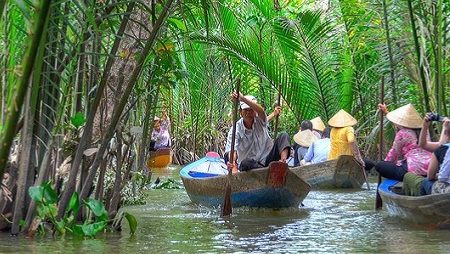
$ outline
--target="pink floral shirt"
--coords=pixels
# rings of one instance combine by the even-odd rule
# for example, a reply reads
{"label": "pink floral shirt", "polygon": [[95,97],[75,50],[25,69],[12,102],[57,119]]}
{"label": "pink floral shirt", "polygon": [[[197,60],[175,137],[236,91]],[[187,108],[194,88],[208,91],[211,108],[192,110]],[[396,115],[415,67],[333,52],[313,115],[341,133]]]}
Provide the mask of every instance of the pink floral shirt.
{"label": "pink floral shirt", "polygon": [[406,159],[409,172],[414,173],[418,175],[427,175],[429,161],[430,161],[432,153],[429,152],[421,148],[418,144],[417,136],[414,130],[406,128],[401,128],[396,134],[394,142],[392,147],[384,160],[393,162],[397,161],[397,165],[401,165],[402,160]]}
{"label": "pink floral shirt", "polygon": [[170,147],[171,145],[170,135],[169,133],[170,121],[168,118],[165,120],[161,120],[160,126],[160,130],[158,131],[154,129],[153,130],[151,136],[151,140],[155,141],[155,145],[154,148],[157,149],[165,147]]}

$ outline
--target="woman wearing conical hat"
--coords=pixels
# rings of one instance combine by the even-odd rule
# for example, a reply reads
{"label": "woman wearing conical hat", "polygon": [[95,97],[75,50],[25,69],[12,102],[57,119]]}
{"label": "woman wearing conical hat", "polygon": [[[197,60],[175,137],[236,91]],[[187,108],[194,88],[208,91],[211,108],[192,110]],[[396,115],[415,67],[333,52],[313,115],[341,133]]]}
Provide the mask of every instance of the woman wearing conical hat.
{"label": "woman wearing conical hat", "polygon": [[298,144],[297,150],[298,162],[302,161],[312,143],[318,139],[312,132],[311,130],[307,129],[306,130],[300,131],[296,134],[295,134],[293,138],[296,144]]}
{"label": "woman wearing conical hat", "polygon": [[418,134],[421,127],[422,129],[422,119],[419,114],[415,109],[412,104],[405,105],[391,112],[388,112],[385,104],[380,104],[379,107],[381,111],[386,114],[387,119],[394,124],[397,131],[395,137],[392,147],[389,151],[384,161],[379,162],[375,165],[375,169],[380,173],[380,175],[386,178],[402,181],[406,173],[410,172],[418,175],[427,176],[428,165],[431,158],[431,153],[420,147],[418,143],[419,138]]}
{"label": "woman wearing conical hat", "polygon": [[315,141],[310,145],[306,154],[300,164],[303,165],[313,164],[323,162],[327,160],[330,149],[330,128],[328,127],[323,130],[321,139],[319,139]]}
{"label": "woman wearing conical hat", "polygon": [[322,138],[322,132],[324,131],[325,127],[325,125],[321,119],[320,116],[319,116],[310,120],[310,121],[312,124],[312,131],[314,135],[320,139]]}
{"label": "woman wearing conical hat", "polygon": [[330,151],[328,156],[328,160],[332,160],[336,159],[341,155],[350,155],[354,156],[357,161],[363,166],[365,165],[358,148],[356,144],[356,140],[353,127],[357,122],[356,118],[355,120],[349,113],[342,109],[334,115],[328,122],[328,123],[331,128],[330,138],[331,142],[331,146]]}

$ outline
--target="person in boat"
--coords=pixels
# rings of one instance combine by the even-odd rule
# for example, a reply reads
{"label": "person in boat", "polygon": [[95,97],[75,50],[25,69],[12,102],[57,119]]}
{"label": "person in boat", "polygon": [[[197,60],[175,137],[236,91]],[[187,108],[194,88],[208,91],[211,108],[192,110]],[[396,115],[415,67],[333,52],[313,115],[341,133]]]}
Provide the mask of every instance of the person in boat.
{"label": "person in boat", "polygon": [[[437,193],[446,193],[450,192],[450,151],[448,148],[450,145],[450,120],[447,118],[440,118],[439,115],[432,113],[427,113],[424,118],[422,132],[421,130],[419,141],[420,146],[428,151],[433,152],[429,163],[427,177],[422,183],[420,189],[420,195],[427,195]],[[443,121],[443,126],[440,138],[438,142],[432,142],[426,139],[429,130],[429,126],[432,121]]]}
{"label": "person in boat", "polygon": [[348,113],[342,109],[336,113],[328,122],[331,129],[330,134],[330,150],[328,156],[328,160],[333,160],[337,159],[340,155],[349,155],[354,156],[357,162],[363,167],[366,165],[361,155],[356,143],[355,132],[353,127],[358,122]]}
{"label": "person in boat", "polygon": [[153,128],[151,136],[150,148],[150,151],[155,151],[161,148],[167,148],[171,146],[171,140],[169,132],[170,124],[170,120],[167,115],[168,114],[164,111],[163,110],[162,117],[162,118],[155,116],[153,123]]}
{"label": "person in boat", "polygon": [[323,162],[327,160],[330,149],[330,128],[328,127],[323,130],[322,134],[322,138],[312,143],[307,152],[304,158],[300,163],[300,165],[305,165],[318,163]]}
{"label": "person in boat", "polygon": [[231,97],[235,100],[239,100],[239,112],[241,117],[236,123],[235,149],[234,154],[234,162],[229,162],[232,139],[232,127],[228,134],[224,157],[227,162],[227,166],[235,172],[237,167],[241,171],[247,171],[256,168],[266,167],[271,161],[279,161],[286,162],[286,159],[289,157],[290,147],[289,137],[287,133],[282,133],[273,141],[269,135],[267,117],[262,107],[257,102],[256,97],[249,95],[244,96],[233,92]]}
{"label": "person in boat", "polygon": [[311,144],[317,140],[317,138],[313,133],[311,130],[307,129],[306,130],[300,131],[294,135],[293,139],[298,146],[297,147],[297,156],[298,156],[297,160],[300,162],[303,160]]}
{"label": "person in boat", "polygon": [[[308,130],[313,131],[313,127],[312,122],[308,120],[305,120],[301,122],[301,123],[299,131],[297,134],[301,132],[302,131]],[[293,147],[294,151],[294,166],[299,166],[300,164],[299,156],[298,151],[300,147],[299,146],[295,140],[294,141]],[[305,156],[304,155],[300,156],[301,157]],[[306,154],[306,151],[305,152]]]}
{"label": "person in boat", "polygon": [[315,136],[319,139],[323,138],[322,135],[323,132],[325,128],[325,125],[319,116],[310,120],[312,124],[312,131]]}
{"label": "person in boat", "polygon": [[385,104],[379,104],[379,108],[386,116],[389,121],[393,123],[396,130],[396,132],[393,144],[384,161],[377,162],[375,166],[376,171],[383,177],[399,181],[403,181],[404,177],[407,172],[410,172],[420,176],[427,176],[428,166],[431,157],[431,153],[420,147],[418,142],[419,138],[418,134],[420,129],[422,126],[422,119],[411,103],[406,105],[405,105],[389,113]]}

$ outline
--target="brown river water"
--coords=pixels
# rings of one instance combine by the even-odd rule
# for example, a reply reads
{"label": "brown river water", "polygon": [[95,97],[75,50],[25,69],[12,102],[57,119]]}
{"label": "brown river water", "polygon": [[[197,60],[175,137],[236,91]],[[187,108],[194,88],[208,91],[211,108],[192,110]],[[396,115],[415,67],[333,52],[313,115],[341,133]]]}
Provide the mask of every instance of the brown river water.
{"label": "brown river water", "polygon": [[[218,209],[213,209],[191,204],[184,189],[168,190],[153,190],[149,192],[147,205],[126,207],[125,210],[135,215],[138,221],[138,230],[134,236],[130,236],[126,225],[121,233],[108,233],[100,235],[93,239],[82,240],[69,237],[53,239],[49,236],[32,239],[21,237],[12,237],[5,234],[0,235],[0,253],[249,253],[297,253],[301,252],[316,253],[450,253],[450,230],[437,230],[429,226],[416,225],[400,219],[389,217],[385,211],[374,211],[374,204],[376,184],[374,177],[371,181],[371,190],[345,191],[310,191],[301,208],[276,210],[243,208],[233,209],[233,216],[228,219],[220,218]],[[167,172],[154,173],[162,179],[169,177],[179,180],[178,172],[179,168],[170,168]]]}

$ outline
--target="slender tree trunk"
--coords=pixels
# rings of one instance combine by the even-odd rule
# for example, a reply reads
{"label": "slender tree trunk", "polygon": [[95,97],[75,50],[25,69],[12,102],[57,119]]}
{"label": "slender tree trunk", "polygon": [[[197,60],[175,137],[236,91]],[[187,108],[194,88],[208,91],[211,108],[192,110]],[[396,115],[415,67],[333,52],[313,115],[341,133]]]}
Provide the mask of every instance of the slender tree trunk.
{"label": "slender tree trunk", "polygon": [[107,164],[108,160],[106,158],[100,165],[100,172],[99,177],[97,183],[95,195],[95,199],[100,200],[102,200],[104,196],[104,181],[105,173],[107,168]]}
{"label": "slender tree trunk", "polygon": [[415,48],[417,59],[418,69],[419,67],[420,78],[423,94],[424,95],[425,107],[426,112],[431,112],[431,109],[429,99],[428,88],[425,77],[424,68],[422,62],[421,55],[421,51],[418,37],[416,27],[415,21],[414,12],[412,4],[412,0],[407,0],[408,4],[409,13],[410,17],[413,36]]}
{"label": "slender tree trunk", "polygon": [[[46,18],[50,7],[51,0],[43,0],[41,3],[40,8],[37,8],[38,15],[36,17],[30,40],[23,58],[22,64],[23,70],[22,75],[17,81],[15,85],[16,91],[12,98],[12,102],[9,106],[3,133],[0,144],[0,176],[3,176],[10,149],[13,141],[16,127],[19,118],[27,88],[36,59],[39,43],[40,43],[46,22]],[[42,62],[42,59],[38,60]]]}
{"label": "slender tree trunk", "polygon": [[395,105],[397,105],[398,101],[397,96],[397,92],[395,78],[395,65],[393,57],[391,41],[389,22],[389,19],[387,9],[386,0],[383,0],[383,9],[384,25],[386,34],[386,38],[388,51],[390,70],[389,68],[390,74],[390,80],[392,93],[393,103]]}
{"label": "slender tree trunk", "polygon": [[28,90],[28,93],[25,104],[25,124],[22,130],[22,136],[21,149],[19,159],[19,175],[17,183],[18,187],[15,199],[15,203],[13,221],[11,232],[11,234],[16,235],[18,234],[20,229],[19,224],[27,207],[25,207],[25,199],[26,193],[29,187],[27,183],[29,183],[28,178],[31,173],[34,179],[34,167],[30,167],[30,155],[33,136],[33,127],[34,111],[31,105],[31,90]]}
{"label": "slender tree trunk", "polygon": [[127,13],[122,20],[118,31],[117,36],[111,49],[110,56],[107,61],[93,102],[89,112],[88,113],[88,117],[85,125],[85,129],[78,145],[71,168],[68,181],[67,181],[65,190],[60,201],[58,209],[58,218],[61,218],[72,195],[76,185],[76,179],[82,159],[83,153],[87,145],[90,142],[96,113],[102,99],[104,91],[106,87],[111,68],[115,60],[114,57],[116,54],[129,19],[129,16],[135,5],[135,2],[131,2],[127,8]]}
{"label": "slender tree trunk", "polygon": [[[34,185],[35,186],[41,186],[48,177],[48,172],[50,168],[49,165],[50,165],[51,155],[54,145],[54,140],[52,137],[49,141],[49,145],[47,150],[43,157],[42,162],[39,169],[38,177]],[[25,220],[25,225],[24,232],[27,232],[29,228],[34,217],[35,212],[36,204],[34,200],[32,200],[29,205]]]}
{"label": "slender tree trunk", "polygon": [[[140,143],[138,157],[138,168],[141,169],[144,167],[145,158],[147,147],[149,134],[151,115],[151,111],[153,102],[153,98],[152,93],[149,93],[147,97],[147,101],[146,105],[144,121],[143,128],[142,138],[142,142]],[[151,78],[149,78],[149,83],[148,81],[147,85],[149,88]]]}
{"label": "slender tree trunk", "polygon": [[435,52],[434,56],[435,64],[435,85],[437,112],[440,114],[447,115],[447,110],[445,102],[445,86],[443,82],[444,79],[442,61],[442,53],[443,49],[442,45],[443,35],[442,31],[443,25],[442,10],[443,6],[442,4],[442,0],[436,0],[438,1],[433,1],[434,11],[433,19],[434,33],[435,38],[434,42]]}
{"label": "slender tree trunk", "polygon": [[106,133],[103,138],[98,152],[90,169],[88,177],[86,181],[80,194],[80,201],[86,198],[93,183],[94,178],[101,160],[112,137],[119,121],[124,108],[128,101],[129,96],[131,93],[143,67],[146,58],[153,46],[157,37],[158,33],[163,25],[168,15],[169,10],[174,0],[167,0],[162,11],[155,24],[145,45],[145,47],[141,53],[139,59],[138,59],[136,68],[133,71],[127,84],[126,88],[116,109],[112,116],[110,125]]}
{"label": "slender tree trunk", "polygon": [[122,183],[124,180],[124,178],[122,178],[122,169],[125,163],[125,155],[129,154],[130,147],[131,146],[127,145],[124,153],[122,153],[122,148],[123,144],[122,140],[122,136],[119,132],[120,131],[121,133],[121,129],[118,132],[118,144],[117,155],[118,153],[117,159],[117,163],[115,180],[113,188],[113,192],[108,212],[110,219],[112,219],[116,216],[117,210],[118,210],[121,198],[121,191]]}
{"label": "slender tree trunk", "polygon": [[0,0],[0,20],[3,18],[4,8],[6,4],[6,0]]}

